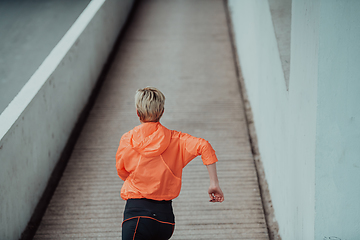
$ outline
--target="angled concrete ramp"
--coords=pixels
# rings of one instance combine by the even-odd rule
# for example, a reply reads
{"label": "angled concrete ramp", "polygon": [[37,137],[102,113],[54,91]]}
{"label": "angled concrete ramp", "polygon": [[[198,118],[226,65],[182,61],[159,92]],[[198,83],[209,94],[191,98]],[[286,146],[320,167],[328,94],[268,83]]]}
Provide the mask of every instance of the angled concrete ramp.
{"label": "angled concrete ramp", "polygon": [[161,121],[164,126],[207,139],[215,149],[219,159],[218,172],[220,183],[225,195],[225,201],[220,204],[209,203],[207,191],[209,181],[206,168],[199,157],[195,159],[184,169],[182,192],[173,202],[176,219],[176,226],[172,240],[205,239],[269,239],[260,196],[256,172],[248,136],[242,101],[237,81],[223,0],[198,0],[160,1],[146,0],[139,3],[134,17],[122,41],[110,71],[76,145],[66,169],[39,227],[34,239],[75,239],[79,238],[120,239],[123,207],[125,203],[120,197],[121,180],[117,175],[115,167],[115,155],[121,135],[139,124],[134,107],[134,94],[137,89],[147,86],[156,86],[166,95],[165,113]]}

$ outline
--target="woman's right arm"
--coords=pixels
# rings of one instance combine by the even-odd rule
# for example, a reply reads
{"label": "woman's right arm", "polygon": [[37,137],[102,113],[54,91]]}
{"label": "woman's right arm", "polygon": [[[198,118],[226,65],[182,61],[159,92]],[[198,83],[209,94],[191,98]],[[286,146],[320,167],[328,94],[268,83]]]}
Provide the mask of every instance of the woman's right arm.
{"label": "woman's right arm", "polygon": [[214,164],[206,165],[209,173],[210,182],[210,186],[208,190],[209,195],[210,199],[210,202],[223,202],[224,200],[224,195],[219,185],[218,177],[217,176],[216,163],[212,163]]}

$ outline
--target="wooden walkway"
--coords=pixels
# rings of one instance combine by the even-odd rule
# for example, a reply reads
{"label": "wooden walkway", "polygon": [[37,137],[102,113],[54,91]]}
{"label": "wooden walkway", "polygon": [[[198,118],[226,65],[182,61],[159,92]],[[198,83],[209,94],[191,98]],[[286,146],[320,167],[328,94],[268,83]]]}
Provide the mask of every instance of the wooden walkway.
{"label": "wooden walkway", "polygon": [[115,167],[115,155],[121,135],[139,124],[134,107],[134,94],[137,89],[147,86],[156,86],[166,95],[165,112],[161,121],[164,126],[207,139],[215,149],[219,159],[218,172],[220,183],[225,195],[225,201],[221,203],[209,203],[207,191],[209,183],[207,171],[200,158],[194,159],[184,170],[182,191],[179,197],[173,201],[176,223],[173,240],[205,239],[269,239],[260,197],[255,167],[248,137],[244,111],[237,81],[223,0],[200,0],[160,1],[146,0],[139,3],[133,19],[124,37],[110,71],[76,145],[66,169],[39,227],[34,239],[75,239],[79,238],[114,239],[121,239],[121,229],[122,215],[125,202],[119,197],[122,181],[117,175]]}

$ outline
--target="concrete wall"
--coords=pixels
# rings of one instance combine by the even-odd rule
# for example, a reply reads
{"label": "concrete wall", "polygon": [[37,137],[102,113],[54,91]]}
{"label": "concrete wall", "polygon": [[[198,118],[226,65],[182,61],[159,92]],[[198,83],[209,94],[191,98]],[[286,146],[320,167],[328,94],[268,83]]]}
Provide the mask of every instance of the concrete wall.
{"label": "concrete wall", "polygon": [[26,83],[72,25],[87,6],[91,0],[80,0],[72,1],[66,0],[60,1],[38,0],[27,0],[25,1],[0,1],[0,93],[0,114],[4,110],[19,92]]}
{"label": "concrete wall", "polygon": [[315,205],[316,209],[315,228],[315,239],[321,239],[325,236],[336,236],[342,239],[351,240],[360,239],[360,13],[360,1],[332,1],[322,0],[319,16],[319,51],[318,74],[318,98],[316,150],[316,188]]}
{"label": "concrete wall", "polygon": [[291,58],[289,88],[287,92],[268,3],[268,1],[228,0],[234,27],[236,44],[243,75],[253,113],[261,157],[263,162],[271,196],[282,239],[328,239],[333,235],[343,240],[358,239],[360,235],[359,226],[360,191],[358,191],[360,180],[359,164],[360,128],[359,117],[360,87],[359,28],[360,24],[359,3],[355,1],[299,0],[292,0]]}
{"label": "concrete wall", "polygon": [[292,202],[292,206],[286,214],[286,220],[292,229],[285,229],[282,227],[281,234],[284,239],[314,239],[314,231],[315,205],[314,201],[315,191],[315,174],[316,128],[317,95],[318,55],[318,13],[319,7],[317,1],[309,0],[292,2],[292,24],[291,47],[291,66],[290,64],[288,123],[289,128],[288,137],[288,158],[282,160],[289,162],[285,171],[291,171],[289,178],[283,180],[291,192],[292,198],[283,200]]}
{"label": "concrete wall", "polygon": [[46,186],[50,175],[64,147],[81,111],[85,105],[102,68],[124,23],[133,4],[133,0],[93,0],[84,11],[20,92],[0,116],[0,239],[18,239],[26,226],[41,195]]}
{"label": "concrete wall", "polygon": [[[287,90],[269,7],[268,1],[259,1],[235,0],[229,2],[235,34],[235,39],[242,71],[254,118],[260,152],[275,212],[276,219],[279,223],[280,233],[283,239],[310,239],[313,235],[314,211],[314,178],[316,99],[317,45],[312,42],[317,36],[308,25],[303,25],[301,21],[297,21],[293,18],[292,24],[302,33],[309,33],[302,35],[293,33],[290,39],[298,43],[292,45],[289,90]],[[316,24],[316,19],[311,19],[309,25]],[[306,4],[302,4],[301,8],[306,8]]]}

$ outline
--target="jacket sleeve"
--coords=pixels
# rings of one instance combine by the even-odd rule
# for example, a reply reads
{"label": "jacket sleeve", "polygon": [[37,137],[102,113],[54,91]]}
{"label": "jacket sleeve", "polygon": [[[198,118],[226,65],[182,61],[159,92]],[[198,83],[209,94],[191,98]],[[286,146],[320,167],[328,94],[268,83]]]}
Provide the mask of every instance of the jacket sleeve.
{"label": "jacket sleeve", "polygon": [[129,145],[128,143],[129,141],[128,135],[126,132],[121,138],[120,142],[116,155],[116,166],[117,172],[120,178],[125,181],[129,174],[125,167],[125,162],[124,153]]}
{"label": "jacket sleeve", "polygon": [[182,147],[183,155],[183,166],[185,167],[191,160],[197,156],[201,155],[202,160],[204,165],[209,165],[214,163],[218,161],[214,150],[208,141],[205,140],[201,138],[197,138],[185,133],[180,133],[180,139]]}

